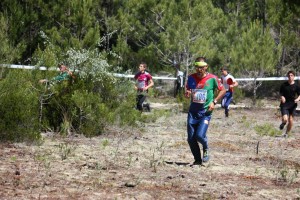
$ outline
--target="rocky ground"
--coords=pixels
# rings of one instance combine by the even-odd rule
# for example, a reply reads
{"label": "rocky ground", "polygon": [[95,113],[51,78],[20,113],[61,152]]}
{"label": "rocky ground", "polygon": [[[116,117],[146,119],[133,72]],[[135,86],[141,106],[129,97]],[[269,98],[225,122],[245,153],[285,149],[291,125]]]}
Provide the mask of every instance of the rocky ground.
{"label": "rocky ground", "polygon": [[136,199],[140,200],[163,199],[286,199],[300,199],[300,129],[299,116],[296,117],[292,135],[288,138],[274,137],[282,133],[278,129],[280,122],[279,110],[272,108],[238,108],[232,109],[229,118],[225,118],[222,109],[218,108],[214,113],[208,132],[211,160],[202,166],[192,166],[193,159],[186,140],[186,113],[183,113],[178,105],[174,104],[168,106],[154,105],[153,112],[157,109],[170,109],[172,114],[170,117],[163,116],[157,119],[155,123],[148,123],[138,128],[110,128],[107,133],[98,137],[88,138],[78,135],[67,138],[61,138],[50,133],[43,134],[44,142],[38,145],[28,145],[21,143],[7,144],[0,144],[0,199],[124,199]]}

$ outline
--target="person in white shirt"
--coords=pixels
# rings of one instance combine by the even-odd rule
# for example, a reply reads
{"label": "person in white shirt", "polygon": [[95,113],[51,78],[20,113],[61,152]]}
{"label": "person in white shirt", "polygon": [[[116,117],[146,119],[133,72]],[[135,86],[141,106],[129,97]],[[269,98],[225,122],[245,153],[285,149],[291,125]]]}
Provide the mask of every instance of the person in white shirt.
{"label": "person in white shirt", "polygon": [[222,72],[221,78],[221,82],[224,86],[226,90],[226,93],[222,100],[221,105],[225,110],[225,117],[229,117],[229,107],[231,102],[233,98],[233,93],[234,87],[238,86],[238,82],[235,79],[229,72],[228,66],[223,66],[221,69],[221,74]]}

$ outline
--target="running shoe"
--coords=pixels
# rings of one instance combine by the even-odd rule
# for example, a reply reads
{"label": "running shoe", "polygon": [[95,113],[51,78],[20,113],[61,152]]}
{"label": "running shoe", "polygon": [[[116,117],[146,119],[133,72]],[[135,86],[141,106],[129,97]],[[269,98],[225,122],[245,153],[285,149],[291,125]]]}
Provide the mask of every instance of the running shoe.
{"label": "running shoe", "polygon": [[289,134],[286,133],[282,134],[283,139],[284,138],[287,138],[289,136],[287,135]]}
{"label": "running shoe", "polygon": [[281,125],[280,123],[279,129],[282,130],[283,130],[283,129],[286,124],[287,123],[282,123]]}
{"label": "running shoe", "polygon": [[206,148],[203,152],[203,162],[208,162],[209,160],[209,156],[208,151]]}
{"label": "running shoe", "polygon": [[229,112],[225,112],[225,117],[229,117]]}
{"label": "running shoe", "polygon": [[202,160],[198,161],[194,161],[193,164],[194,165],[202,165]]}

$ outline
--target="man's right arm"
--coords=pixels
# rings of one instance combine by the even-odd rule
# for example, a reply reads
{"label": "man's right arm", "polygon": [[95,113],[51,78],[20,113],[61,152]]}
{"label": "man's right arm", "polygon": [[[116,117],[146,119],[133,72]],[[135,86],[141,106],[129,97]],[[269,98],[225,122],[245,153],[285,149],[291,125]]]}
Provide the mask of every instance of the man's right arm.
{"label": "man's right arm", "polygon": [[191,89],[190,89],[188,84],[189,76],[185,84],[185,97],[188,98],[190,97],[191,93]]}
{"label": "man's right arm", "polygon": [[285,103],[286,101],[285,97],[283,95],[283,87],[284,89],[283,85],[281,85],[279,93],[280,93],[280,101],[281,103]]}

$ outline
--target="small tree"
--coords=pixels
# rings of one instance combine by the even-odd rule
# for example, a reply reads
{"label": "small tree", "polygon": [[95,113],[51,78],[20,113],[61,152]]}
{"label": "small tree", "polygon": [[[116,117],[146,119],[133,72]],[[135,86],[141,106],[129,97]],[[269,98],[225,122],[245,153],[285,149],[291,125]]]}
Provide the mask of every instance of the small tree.
{"label": "small tree", "polygon": [[275,44],[275,42],[270,33],[270,28],[263,29],[262,25],[258,20],[250,24],[249,28],[242,32],[240,36],[232,46],[230,53],[233,70],[238,71],[241,77],[251,77],[255,80],[250,84],[253,84],[249,87],[252,88],[253,94],[253,104],[256,105],[257,94],[257,90],[262,83],[255,79],[260,78],[267,76],[266,75],[274,73],[277,62],[278,54],[280,54],[281,48]]}
{"label": "small tree", "polygon": [[[44,117],[43,126],[47,126],[51,129],[58,130],[61,134],[66,135],[75,132],[88,136],[100,135],[107,126],[116,123],[121,124],[129,124],[134,125],[140,113],[133,109],[135,102],[133,97],[135,94],[132,86],[129,81],[121,79],[117,79],[112,75],[113,70],[107,61],[105,55],[96,49],[92,50],[78,50],[70,49],[64,56],[67,64],[75,76],[75,79],[64,83],[58,83],[51,87],[53,95],[48,101],[43,112]],[[45,57],[40,58],[45,59]]]}
{"label": "small tree", "polygon": [[14,141],[32,141],[40,139],[39,125],[38,116],[38,95],[37,91],[33,89],[31,82],[31,72],[27,71],[19,70],[10,70],[7,75],[4,79],[0,81],[0,111],[1,115],[0,122],[0,141],[8,141],[6,140]]}

